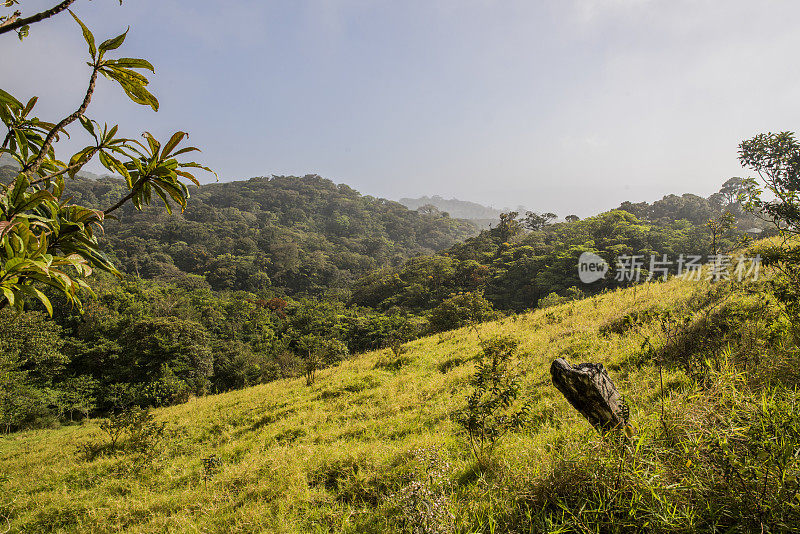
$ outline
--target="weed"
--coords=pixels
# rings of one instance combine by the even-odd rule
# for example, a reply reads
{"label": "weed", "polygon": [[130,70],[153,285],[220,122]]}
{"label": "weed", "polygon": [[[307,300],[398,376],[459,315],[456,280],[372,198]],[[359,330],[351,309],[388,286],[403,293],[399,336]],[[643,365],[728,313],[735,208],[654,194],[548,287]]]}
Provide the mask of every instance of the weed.
{"label": "weed", "polygon": [[416,449],[411,452],[413,470],[407,484],[397,493],[389,497],[401,514],[401,520],[413,534],[447,534],[453,532],[455,516],[452,511],[451,495],[453,491],[453,486],[451,481],[452,467],[442,456],[441,451],[434,447]]}
{"label": "weed", "polygon": [[222,466],[222,459],[213,454],[212,455],[202,458],[203,468],[203,479],[205,484],[213,478],[220,470]]}

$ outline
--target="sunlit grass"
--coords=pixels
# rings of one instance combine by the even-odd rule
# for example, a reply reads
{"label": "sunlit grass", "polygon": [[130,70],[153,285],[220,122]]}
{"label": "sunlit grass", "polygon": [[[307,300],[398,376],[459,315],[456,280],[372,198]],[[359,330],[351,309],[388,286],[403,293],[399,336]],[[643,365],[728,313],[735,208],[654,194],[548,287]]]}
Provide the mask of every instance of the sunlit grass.
{"label": "sunlit grass", "polygon": [[[87,461],[80,453],[81,444],[104,439],[95,421],[59,429],[24,432],[0,438],[0,521],[7,516],[12,531],[259,532],[385,532],[407,527],[390,500],[409,479],[414,448],[437,447],[451,464],[455,491],[451,498],[457,531],[555,530],[569,524],[579,531],[606,531],[611,524],[687,530],[725,518],[721,512],[701,508],[692,495],[712,490],[701,485],[700,470],[714,470],[699,454],[707,450],[709,429],[724,426],[719,419],[738,401],[744,411],[755,391],[745,383],[728,384],[739,371],[717,364],[702,388],[679,364],[664,364],[664,396],[656,365],[641,356],[644,339],[661,348],[665,334],[655,320],[620,333],[601,334],[601,328],[634,311],[661,309],[682,315],[701,311],[701,297],[713,289],[710,283],[673,281],[643,285],[414,341],[398,363],[389,350],[367,353],[320,372],[311,388],[302,379],[284,380],[224,394],[192,399],[183,405],[157,410],[157,419],[167,423],[168,437],[151,465],[137,468],[126,454]],[[524,373],[523,397],[535,403],[527,430],[510,435],[499,445],[494,468],[479,472],[451,416],[464,405],[479,340],[502,334],[519,340],[519,370]],[[637,433],[625,454],[619,440],[600,437],[550,383],[549,365],[556,358],[603,363],[629,402]],[[768,320],[746,313],[759,306],[759,297],[729,287],[709,300],[733,303],[743,311],[740,337],[724,331],[718,336],[735,345],[732,360],[758,350],[760,358],[777,358],[789,349],[767,345]],[[217,454],[223,465],[211,479],[204,477],[203,458]],[[705,355],[719,363],[717,352]]]}

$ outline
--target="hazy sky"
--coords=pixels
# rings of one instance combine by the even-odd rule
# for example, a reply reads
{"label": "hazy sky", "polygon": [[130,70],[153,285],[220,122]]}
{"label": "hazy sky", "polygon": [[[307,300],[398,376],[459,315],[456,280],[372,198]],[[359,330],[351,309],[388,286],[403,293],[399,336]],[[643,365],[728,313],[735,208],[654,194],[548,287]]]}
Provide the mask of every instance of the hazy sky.
{"label": "hazy sky", "polygon": [[[227,180],[263,175],[316,173],[369,194],[388,198],[440,194],[502,207],[522,204],[532,209],[587,215],[614,207],[624,200],[655,200],[668,193],[712,194],[727,177],[743,174],[736,160],[737,143],[760,132],[800,128],[799,2],[795,0],[662,0],[566,0],[540,1],[460,0],[388,1],[126,0],[121,8],[115,0],[78,0],[73,8],[100,40],[132,27],[122,55],[149,58],[157,68],[151,87],[163,106],[158,113],[127,102],[123,92],[102,79],[90,116],[117,124],[131,138],[146,129],[162,137],[179,128],[190,132],[192,142],[205,150],[199,157]],[[72,17],[62,15],[32,27],[30,38],[21,43],[12,35],[0,36],[0,86],[21,99],[39,95],[41,118],[63,117],[78,105],[88,76],[85,45]],[[23,0],[25,13],[57,3]]]}

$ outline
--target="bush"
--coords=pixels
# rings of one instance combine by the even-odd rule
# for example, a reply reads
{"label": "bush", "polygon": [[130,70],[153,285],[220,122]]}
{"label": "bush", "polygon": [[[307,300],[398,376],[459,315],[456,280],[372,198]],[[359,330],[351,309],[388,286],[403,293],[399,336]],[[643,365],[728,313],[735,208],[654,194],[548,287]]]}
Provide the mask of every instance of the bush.
{"label": "bush", "polygon": [[507,432],[523,427],[530,410],[529,402],[518,408],[514,407],[520,388],[519,384],[520,374],[514,372],[513,361],[518,345],[517,341],[508,337],[497,336],[481,343],[482,349],[475,373],[470,382],[474,390],[467,400],[467,406],[457,415],[457,421],[467,434],[470,448],[480,467],[486,468],[497,443]]}
{"label": "bush", "polygon": [[99,443],[91,443],[83,445],[83,452],[85,457],[90,460],[100,455],[122,452],[133,454],[135,466],[150,462],[158,452],[158,445],[163,441],[166,423],[162,422],[156,422],[150,410],[134,406],[134,407],[120,411],[101,421],[100,428],[108,437],[108,441]]}

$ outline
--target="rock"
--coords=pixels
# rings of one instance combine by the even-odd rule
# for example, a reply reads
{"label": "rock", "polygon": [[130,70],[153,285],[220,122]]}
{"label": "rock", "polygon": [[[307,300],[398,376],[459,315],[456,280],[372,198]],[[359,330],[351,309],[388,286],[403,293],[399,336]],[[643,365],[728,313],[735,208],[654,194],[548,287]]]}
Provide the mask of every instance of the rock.
{"label": "rock", "polygon": [[593,426],[601,432],[606,432],[617,427],[621,428],[627,423],[624,413],[622,398],[602,364],[584,363],[573,366],[566,360],[558,357],[552,364],[550,370],[553,383],[575,409],[579,411]]}

